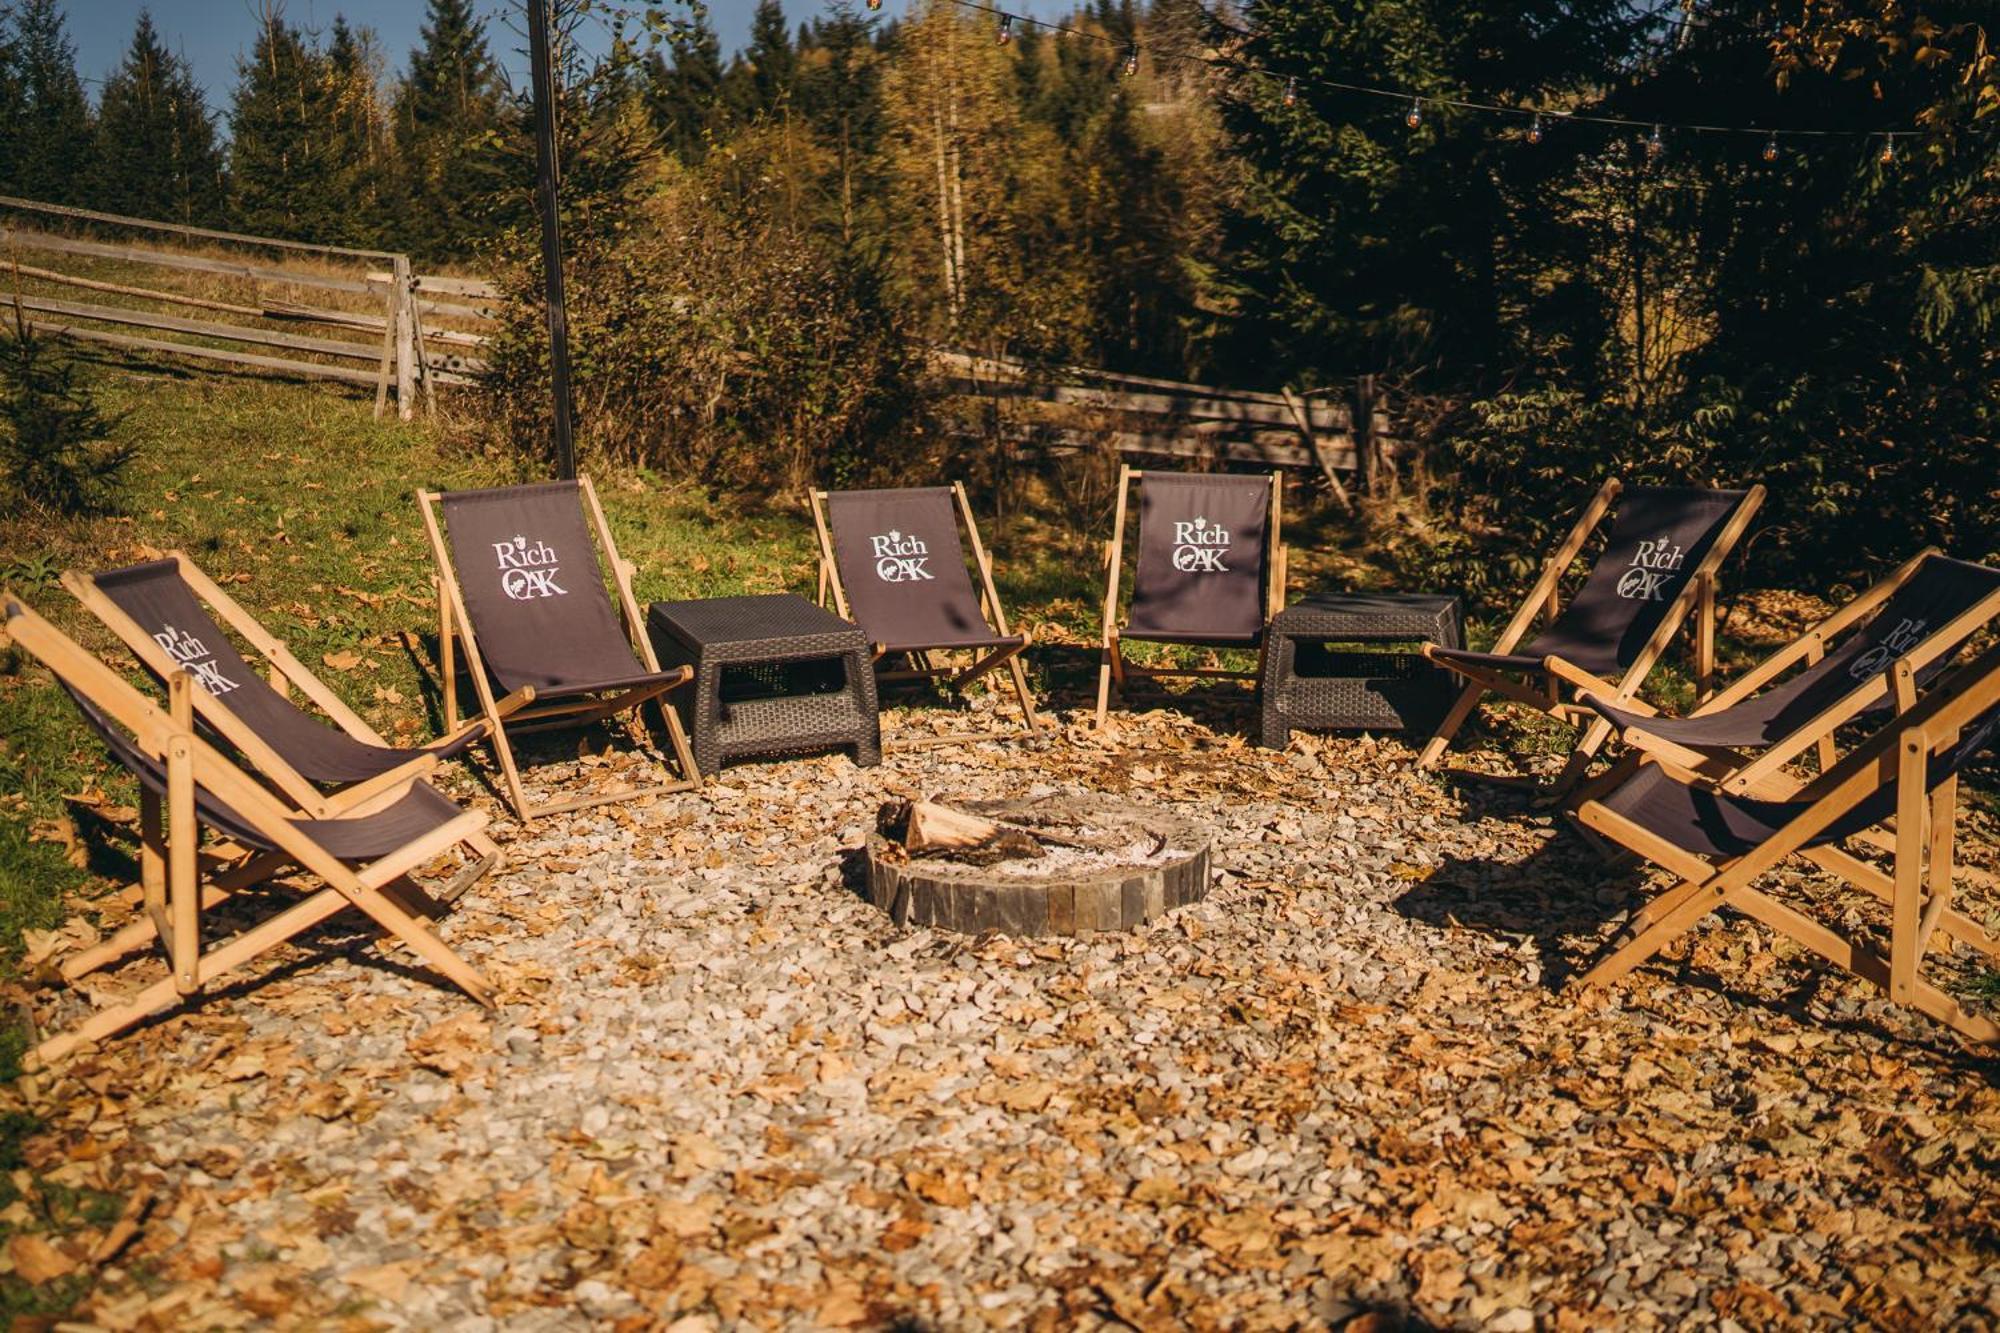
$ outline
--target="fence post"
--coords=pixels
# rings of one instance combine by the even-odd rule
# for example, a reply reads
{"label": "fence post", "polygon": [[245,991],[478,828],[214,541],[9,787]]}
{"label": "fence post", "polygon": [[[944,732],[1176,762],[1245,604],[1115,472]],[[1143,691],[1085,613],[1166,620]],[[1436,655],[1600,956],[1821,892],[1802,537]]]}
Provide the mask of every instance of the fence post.
{"label": "fence post", "polygon": [[1354,438],[1359,482],[1358,488],[1364,495],[1375,498],[1381,489],[1382,462],[1374,427],[1376,396],[1375,378],[1371,373],[1357,376],[1353,405],[1352,429]]}
{"label": "fence post", "polygon": [[393,262],[392,282],[396,329],[397,407],[399,419],[407,421],[415,416],[415,382],[420,369],[417,364],[416,306],[412,288],[410,263],[406,255],[397,255]]}

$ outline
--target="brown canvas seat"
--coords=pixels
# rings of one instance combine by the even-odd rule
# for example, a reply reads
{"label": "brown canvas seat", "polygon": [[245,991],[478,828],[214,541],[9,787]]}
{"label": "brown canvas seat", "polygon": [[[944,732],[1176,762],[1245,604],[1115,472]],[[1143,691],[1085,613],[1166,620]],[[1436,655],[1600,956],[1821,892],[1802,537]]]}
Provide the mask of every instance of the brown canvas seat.
{"label": "brown canvas seat", "polygon": [[[439,761],[426,755],[415,775],[333,816],[306,816],[288,807],[196,732],[193,676],[177,666],[167,677],[169,706],[164,710],[4,590],[0,594],[7,637],[51,670],[96,734],[140,783],[142,917],[104,941],[63,961],[64,976],[79,978],[157,939],[166,944],[172,974],[88,1019],[71,1032],[41,1042],[34,1058],[46,1064],[86,1042],[108,1038],[215,981],[350,906],[358,908],[482,1004],[492,1003],[489,984],[390,894],[424,896],[408,876],[483,829],[485,816],[462,809],[419,779]],[[203,935],[202,913],[294,867],[327,885],[225,941],[208,945]],[[201,828],[221,834],[232,863],[202,881]]]}
{"label": "brown canvas seat", "polygon": [[[1681,487],[1625,486],[1614,478],[1603,485],[1581,515],[1490,652],[1474,652],[1428,644],[1424,656],[1468,681],[1419,757],[1419,767],[1434,767],[1483,694],[1489,690],[1571,721],[1584,720],[1584,730],[1557,787],[1573,785],[1610,733],[1611,725],[1566,695],[1592,688],[1616,705],[1632,699],[1692,612],[1696,622],[1696,674],[1705,692],[1713,675],[1714,602],[1719,566],[1742,536],[1764,495],[1761,485],[1743,491]],[[1604,546],[1568,607],[1560,607],[1559,582],[1615,504],[1617,512],[1606,533]],[[1548,619],[1545,628],[1531,639],[1527,637],[1539,616]]]}
{"label": "brown canvas seat", "polygon": [[[691,789],[699,778],[679,720],[663,696],[692,677],[687,667],[661,671],[631,588],[632,567],[620,558],[592,486],[586,479],[445,493],[418,492],[439,579],[441,665],[448,729],[457,716],[456,647],[462,642],[471,677],[514,808],[522,819],[648,795]],[[637,710],[650,701],[658,706],[682,778],[645,788],[529,806],[508,734],[579,725]],[[525,700],[510,719],[496,698],[496,688]],[[598,562],[600,548],[618,596],[616,610]]]}
{"label": "brown canvas seat", "polygon": [[1887,707],[1887,664],[1907,657],[1921,688],[1944,670],[1970,638],[2000,618],[2000,569],[1950,558],[1926,550],[1685,718],[1663,717],[1636,703],[1621,707],[1586,690],[1581,700],[1614,725],[1625,743],[1638,752],[1656,754],[1704,774],[1725,791],[1754,793],[1793,759],[1816,745],[1823,769],[1833,764],[1833,732],[1852,721],[1879,717]]}
{"label": "brown canvas seat", "polygon": [[[876,659],[902,658],[908,666],[878,672],[884,680],[938,679],[956,693],[1003,665],[1009,673],[1028,734],[1037,735],[1038,723],[1020,657],[1031,636],[1011,630],[992,581],[992,566],[962,484],[940,487],[811,492],[811,501],[819,544],[819,601],[859,625],[871,642]],[[969,652],[971,660],[955,665],[933,660],[932,653]],[[979,574],[977,591],[967,565],[961,522]],[[926,743],[991,738],[995,733],[930,738]]]}
{"label": "brown canvas seat", "polygon": [[[1679,882],[1634,915],[1627,939],[1582,976],[1580,986],[1608,985],[1653,956],[1711,912],[1726,906],[1746,914],[1976,1041],[2000,1042],[2000,1024],[1964,1009],[1952,996],[1921,977],[1922,960],[1939,935],[2000,959],[2000,941],[1953,905],[1953,844],[1959,774],[2000,732],[2000,647],[1995,647],[1920,694],[1916,670],[1906,657],[1888,666],[1895,712],[1873,735],[1789,799],[1771,800],[1717,791],[1687,769],[1649,758],[1612,792],[1581,802],[1576,816],[1585,827],[1671,873]],[[1819,922],[1760,885],[1768,873],[1796,855],[1889,904],[1888,952]],[[1863,838],[1888,849],[1892,864],[1887,872],[1843,849],[1842,843]]]}
{"label": "brown canvas seat", "polygon": [[[1127,676],[1256,679],[1256,671],[1143,666],[1127,660],[1121,645],[1128,639],[1174,645],[1260,649],[1270,617],[1283,607],[1285,558],[1281,538],[1281,483],[1278,475],[1187,474],[1121,469],[1113,535],[1108,548],[1097,718],[1103,724],[1114,685],[1122,691]],[[1130,603],[1122,623],[1118,619],[1126,519],[1133,484],[1139,492],[1138,545]]]}

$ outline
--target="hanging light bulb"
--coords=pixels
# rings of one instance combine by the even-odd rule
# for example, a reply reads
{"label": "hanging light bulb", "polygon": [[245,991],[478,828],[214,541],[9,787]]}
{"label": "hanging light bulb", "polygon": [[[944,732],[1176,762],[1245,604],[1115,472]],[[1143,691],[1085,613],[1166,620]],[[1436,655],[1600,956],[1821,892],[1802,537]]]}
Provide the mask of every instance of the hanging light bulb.
{"label": "hanging light bulb", "polygon": [[1122,73],[1129,78],[1137,74],[1139,66],[1139,50],[1136,42],[1128,45],[1122,64]]}
{"label": "hanging light bulb", "polygon": [[1646,141],[1646,151],[1650,159],[1661,157],[1665,149],[1665,139],[1662,125],[1655,123]]}
{"label": "hanging light bulb", "polygon": [[997,41],[999,45],[1005,46],[1011,41],[1013,34],[1013,28],[1014,20],[1012,15],[1004,14],[1000,16],[997,34]]}
{"label": "hanging light bulb", "polygon": [[1422,109],[1421,102],[1413,97],[1404,118],[1406,126],[1413,129],[1419,127],[1422,122]]}
{"label": "hanging light bulb", "polygon": [[1884,165],[1893,165],[1897,158],[1895,143],[1895,134],[1884,134],[1882,147],[1878,161]]}
{"label": "hanging light bulb", "polygon": [[1544,139],[1544,127],[1542,118],[1538,113],[1533,115],[1525,134],[1526,142],[1531,145],[1539,145]]}
{"label": "hanging light bulb", "polygon": [[880,11],[882,4],[882,0],[866,0],[866,6],[869,11]]}
{"label": "hanging light bulb", "polygon": [[1297,81],[1295,76],[1287,79],[1282,98],[1282,105],[1288,109],[1295,107],[1298,99],[1297,92]]}
{"label": "hanging light bulb", "polygon": [[1777,135],[1773,132],[1768,138],[1762,150],[1761,157],[1767,163],[1772,163],[1777,161],[1780,152]]}

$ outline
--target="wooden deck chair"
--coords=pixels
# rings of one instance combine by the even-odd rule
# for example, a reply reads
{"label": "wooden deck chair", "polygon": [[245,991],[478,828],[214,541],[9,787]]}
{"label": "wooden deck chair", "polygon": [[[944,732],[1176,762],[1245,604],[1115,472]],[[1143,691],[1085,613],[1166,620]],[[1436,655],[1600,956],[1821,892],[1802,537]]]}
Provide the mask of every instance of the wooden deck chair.
{"label": "wooden deck chair", "polygon": [[1835,732],[1853,722],[1877,717],[1889,706],[1887,664],[1901,657],[1909,662],[1921,688],[1946,669],[1970,639],[2000,619],[2000,569],[1953,559],[1926,549],[1683,718],[1662,717],[1637,699],[1621,706],[1587,691],[1580,698],[1613,725],[1629,752],[1610,773],[1579,790],[1579,800],[1617,787],[1646,754],[1670,761],[1726,793],[1789,797],[1801,784],[1783,775],[1786,765],[1815,750],[1821,772],[1837,763]]}
{"label": "wooden deck chair", "polygon": [[[1199,677],[1255,680],[1258,673],[1212,668],[1144,667],[1126,660],[1121,648],[1125,640],[1263,651],[1265,627],[1284,604],[1286,555],[1281,538],[1282,483],[1280,473],[1258,476],[1140,471],[1121,465],[1113,534],[1108,546],[1096,719],[1103,726],[1114,685],[1122,692],[1127,677]],[[1138,548],[1130,605],[1123,625],[1118,620],[1124,541],[1130,494],[1135,481],[1140,489]]]}
{"label": "wooden deck chair", "polygon": [[[1583,803],[1576,814],[1586,827],[1667,871],[1679,882],[1633,916],[1627,941],[1612,950],[1578,980],[1578,987],[1608,986],[1650,958],[1714,910],[1737,909],[1975,1041],[2000,1043],[2000,1024],[1969,1011],[1921,974],[1923,958],[1940,934],[1994,958],[2000,958],[2000,940],[1953,905],[1953,841],[1959,771],[2000,733],[2000,646],[1949,674],[1920,698],[1913,665],[1906,659],[1891,662],[1887,672],[1897,712],[1885,726],[1789,800],[1775,801],[1718,792],[1672,764],[1651,760],[1614,792]],[[1889,904],[1888,952],[1841,933],[1757,887],[1767,873],[1796,855]],[[1892,864],[1887,872],[1841,848],[1840,843],[1871,831],[1887,837]]]}
{"label": "wooden deck chair", "polygon": [[[156,939],[165,942],[171,975],[38,1046],[32,1057],[45,1065],[85,1043],[103,1040],[192,995],[348,907],[356,907],[480,1003],[492,1004],[490,985],[397,899],[421,893],[408,876],[483,828],[485,815],[463,810],[415,776],[331,818],[302,817],[200,737],[195,728],[192,676],[177,668],[169,677],[169,701],[165,710],[2,588],[0,608],[6,636],[49,668],[114,755],[141,783],[141,919],[62,965],[65,976],[78,978]],[[294,866],[327,886],[225,941],[209,944],[203,938],[203,912]],[[204,825],[244,853],[230,868],[203,881],[200,839]]]}
{"label": "wooden deck chair", "polygon": [[[635,569],[619,556],[593,488],[587,479],[444,493],[419,491],[419,500],[436,564],[440,613],[440,648],[446,728],[457,727],[456,648],[461,644],[515,812],[523,821],[621,800],[692,789],[700,783],[695,761],[678,717],[664,696],[693,677],[691,667],[661,670],[630,584]],[[529,806],[509,735],[586,724],[639,709],[651,700],[659,710],[682,778],[643,788]],[[501,711],[495,687],[528,700],[510,719]],[[598,563],[600,548],[618,597],[615,611]]]}
{"label": "wooden deck chair", "polygon": [[[132,650],[149,672],[164,685],[179,670],[192,678],[195,715],[275,786],[298,810],[317,818],[333,817],[430,769],[434,761],[453,758],[488,733],[484,719],[469,720],[429,746],[409,750],[391,746],[184,554],[173,550],[160,559],[92,575],[68,571],[62,584]],[[500,860],[499,848],[481,831],[467,840],[469,869],[442,898],[449,902]],[[225,624],[267,661],[268,679],[252,667],[223,628]],[[335,724],[329,727],[292,701],[293,688]],[[498,702],[503,716],[515,711],[526,699],[518,694]]]}
{"label": "wooden deck chair", "polygon": [[[1419,755],[1418,768],[1433,768],[1485,692],[1492,691],[1581,726],[1583,732],[1555,788],[1562,793],[1575,784],[1612,731],[1609,723],[1573,701],[1574,692],[1590,688],[1621,707],[1636,695],[1691,613],[1695,621],[1695,667],[1698,686],[1704,697],[1713,686],[1715,601],[1720,566],[1739,541],[1766,493],[1761,485],[1746,491],[1626,486],[1614,478],[1604,483],[1543,569],[1527,597],[1488,653],[1425,645],[1425,657],[1468,681]],[[1559,582],[1616,503],[1602,551],[1569,607],[1560,607]],[[1523,642],[1539,616],[1549,623],[1531,640]]]}
{"label": "wooden deck chair", "polygon": [[[818,601],[859,624],[874,645],[875,659],[904,657],[909,668],[879,671],[884,680],[939,679],[956,694],[1002,665],[1008,669],[1029,736],[1038,735],[1038,723],[1020,656],[1031,640],[1027,632],[1012,632],[992,580],[992,565],[961,483],[946,487],[810,492],[819,548]],[[1000,732],[940,736],[906,744],[915,746],[998,738]],[[961,521],[979,572],[980,590],[975,595],[960,537]],[[935,653],[968,652],[972,660],[954,666],[932,658]]]}

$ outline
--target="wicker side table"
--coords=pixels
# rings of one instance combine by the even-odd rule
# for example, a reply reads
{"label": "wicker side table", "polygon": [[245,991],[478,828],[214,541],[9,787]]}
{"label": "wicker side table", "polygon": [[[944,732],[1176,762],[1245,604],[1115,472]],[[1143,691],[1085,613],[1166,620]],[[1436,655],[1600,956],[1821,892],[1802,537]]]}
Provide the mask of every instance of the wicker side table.
{"label": "wicker side table", "polygon": [[675,694],[702,773],[712,775],[730,758],[852,747],[857,765],[879,765],[881,753],[876,687],[870,648],[861,629],[798,596],[780,594],[654,603],[648,610],[648,629],[663,667],[692,664],[696,677]]}
{"label": "wicker side table", "polygon": [[[1460,599],[1448,596],[1386,595],[1317,595],[1288,606],[1273,619],[1268,631],[1260,685],[1262,746],[1283,750],[1293,728],[1394,730],[1433,725],[1449,700],[1450,684],[1444,673],[1426,662],[1414,648],[1426,641],[1450,647],[1462,647]],[[1407,645],[1403,648],[1330,649],[1328,645]]]}

